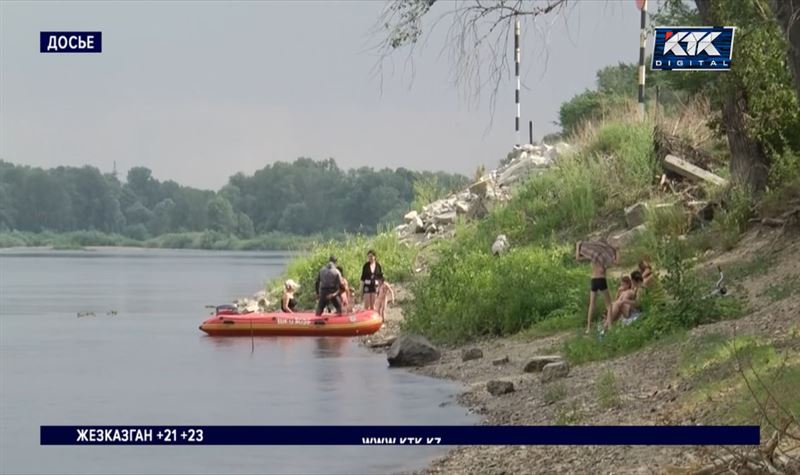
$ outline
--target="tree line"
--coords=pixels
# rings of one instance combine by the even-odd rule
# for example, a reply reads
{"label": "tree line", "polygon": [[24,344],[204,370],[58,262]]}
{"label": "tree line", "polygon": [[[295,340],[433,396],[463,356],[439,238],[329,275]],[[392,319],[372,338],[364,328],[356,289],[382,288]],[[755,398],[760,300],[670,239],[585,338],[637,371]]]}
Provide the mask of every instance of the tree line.
{"label": "tree line", "polygon": [[158,181],[147,167],[134,167],[129,170],[123,183],[114,173],[103,173],[94,166],[73,167],[61,166],[49,169],[18,165],[0,159],[0,231],[57,232],[91,230],[120,234],[139,240],[170,233],[212,230],[244,238],[268,232],[280,232],[304,235],[332,232],[352,232],[373,233],[382,226],[396,224],[409,209],[420,191],[443,195],[466,184],[468,178],[457,174],[410,171],[404,168],[376,170],[370,167],[342,170],[333,159],[319,160],[300,158],[291,163],[280,161],[266,166],[250,176],[238,172],[218,191],[204,190],[182,185],[172,180]]}

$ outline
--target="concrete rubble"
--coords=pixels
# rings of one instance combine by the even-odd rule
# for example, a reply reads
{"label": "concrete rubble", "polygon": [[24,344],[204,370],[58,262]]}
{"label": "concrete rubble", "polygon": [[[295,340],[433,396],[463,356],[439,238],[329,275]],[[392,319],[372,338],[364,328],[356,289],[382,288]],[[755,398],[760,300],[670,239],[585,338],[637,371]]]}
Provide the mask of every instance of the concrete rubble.
{"label": "concrete rubble", "polygon": [[404,223],[395,228],[395,232],[403,241],[421,246],[433,239],[451,237],[457,223],[462,220],[474,220],[483,218],[498,204],[509,201],[513,187],[550,167],[560,156],[570,152],[573,148],[565,143],[559,143],[553,146],[543,144],[515,146],[508,155],[504,164],[497,169],[489,172],[463,190],[424,206],[422,210],[411,211],[404,216]]}

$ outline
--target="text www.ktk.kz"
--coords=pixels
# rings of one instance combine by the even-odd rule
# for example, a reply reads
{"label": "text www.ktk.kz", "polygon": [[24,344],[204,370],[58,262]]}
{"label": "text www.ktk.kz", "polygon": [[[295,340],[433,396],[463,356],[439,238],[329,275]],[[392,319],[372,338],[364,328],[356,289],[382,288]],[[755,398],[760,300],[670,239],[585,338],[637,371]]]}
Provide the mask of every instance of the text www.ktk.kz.
{"label": "text www.ktk.kz", "polygon": [[362,444],[365,445],[440,445],[442,439],[438,437],[373,437],[362,437]]}

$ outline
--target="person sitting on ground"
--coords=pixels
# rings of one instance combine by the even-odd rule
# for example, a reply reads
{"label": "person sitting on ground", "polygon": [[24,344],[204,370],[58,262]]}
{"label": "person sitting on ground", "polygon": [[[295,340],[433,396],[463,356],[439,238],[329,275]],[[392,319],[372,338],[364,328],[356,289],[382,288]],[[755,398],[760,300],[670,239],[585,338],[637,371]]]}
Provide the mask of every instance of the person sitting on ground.
{"label": "person sitting on ground", "polygon": [[629,276],[626,275],[621,277],[619,286],[618,286],[616,295],[614,301],[618,301],[623,294],[632,288],[632,282]]}
{"label": "person sitting on ground", "polygon": [[621,295],[620,300],[614,302],[608,317],[605,322],[604,329],[608,329],[618,318],[623,317],[623,324],[627,325],[636,320],[641,314],[641,298],[644,294],[643,279],[641,272],[636,270],[631,273],[632,288]]}
{"label": "person sitting on ground", "polygon": [[597,291],[602,293],[606,310],[613,306],[607,283],[606,274],[606,269],[613,263],[618,262],[619,257],[617,249],[604,242],[583,242],[579,241],[576,245],[576,260],[582,260],[589,259],[592,263],[592,271],[590,283],[590,292],[589,305],[587,319],[587,327],[585,333],[589,333],[591,329],[592,319],[595,309]]}
{"label": "person sitting on ground", "polygon": [[382,321],[385,319],[385,311],[388,306],[389,302],[394,302],[395,296],[394,291],[390,284],[384,280],[378,290],[375,310],[380,314]]}
{"label": "person sitting on ground", "polygon": [[334,306],[338,315],[342,315],[342,305],[339,296],[342,283],[342,277],[339,271],[336,267],[337,260],[335,256],[330,256],[328,263],[320,269],[317,279],[316,286],[317,297],[318,301],[315,314],[320,317],[325,309],[330,303]]}
{"label": "person sitting on ground", "polygon": [[642,274],[643,282],[643,287],[648,287],[654,276],[651,264],[645,260],[640,260],[638,264],[638,271]]}
{"label": "person sitting on ground", "polygon": [[294,294],[300,285],[291,279],[290,279],[285,282],[284,289],[281,302],[281,308],[282,312],[287,313],[293,313],[297,305],[297,301],[294,297]]}

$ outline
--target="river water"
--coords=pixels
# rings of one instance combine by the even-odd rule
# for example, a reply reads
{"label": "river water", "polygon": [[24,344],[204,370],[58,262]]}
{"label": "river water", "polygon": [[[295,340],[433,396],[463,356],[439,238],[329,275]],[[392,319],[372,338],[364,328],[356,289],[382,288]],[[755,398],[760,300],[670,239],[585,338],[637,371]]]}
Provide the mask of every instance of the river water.
{"label": "river water", "polygon": [[[257,337],[252,351],[250,338],[212,338],[197,330],[207,313],[204,305],[230,302],[233,298],[251,295],[285,268],[289,255],[275,252],[254,253],[123,249],[72,251],[14,249],[0,252],[0,474],[110,474],[389,473],[419,469],[447,449],[439,447],[271,446],[39,446],[39,425],[311,425],[472,424],[476,420],[453,402],[458,385],[387,368],[385,357],[364,350],[354,339]],[[94,316],[77,317],[79,312],[94,312]]]}

